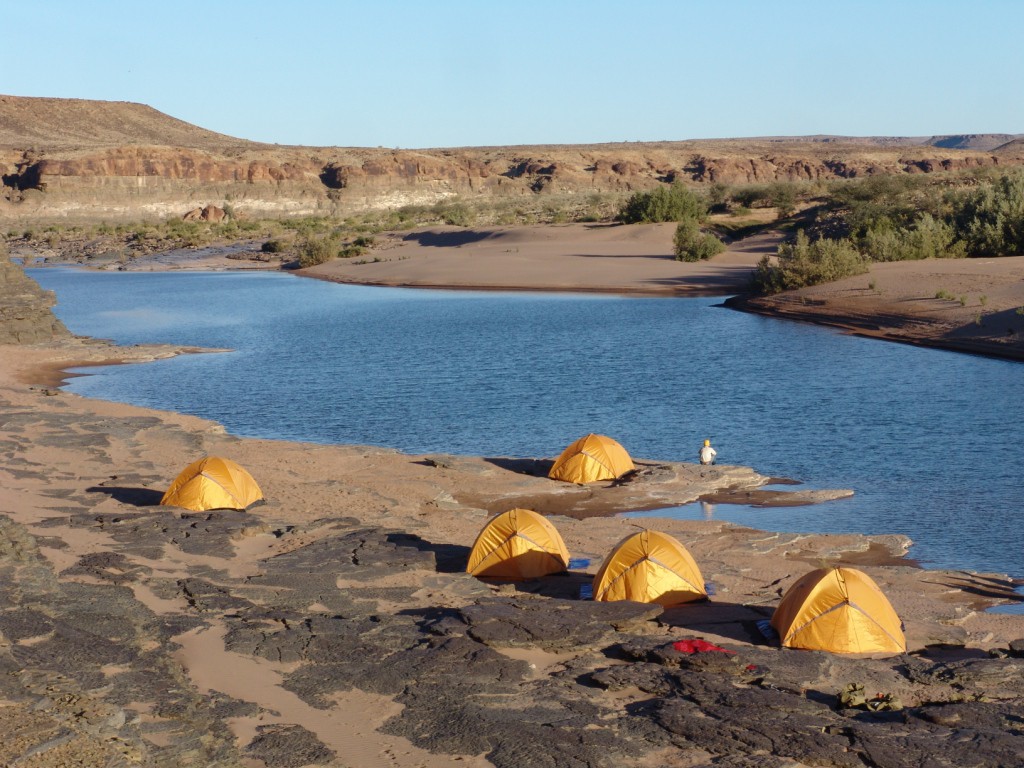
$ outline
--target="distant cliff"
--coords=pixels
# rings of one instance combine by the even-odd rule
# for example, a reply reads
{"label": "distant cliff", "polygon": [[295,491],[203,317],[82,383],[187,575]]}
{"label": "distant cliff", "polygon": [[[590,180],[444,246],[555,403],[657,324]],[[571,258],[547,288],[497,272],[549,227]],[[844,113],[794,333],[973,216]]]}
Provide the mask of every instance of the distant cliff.
{"label": "distant cliff", "polygon": [[858,177],[882,173],[926,173],[964,168],[1024,164],[1024,148],[1012,133],[919,138],[888,137],[860,138],[825,136],[639,143],[427,149],[419,150],[282,146],[243,141],[201,129],[140,104],[0,96],[0,218],[15,221],[108,221],[179,216],[200,205],[230,201],[236,212],[258,215],[342,214],[414,204],[428,204],[453,196],[522,196],[633,191],[676,180],[737,184]]}

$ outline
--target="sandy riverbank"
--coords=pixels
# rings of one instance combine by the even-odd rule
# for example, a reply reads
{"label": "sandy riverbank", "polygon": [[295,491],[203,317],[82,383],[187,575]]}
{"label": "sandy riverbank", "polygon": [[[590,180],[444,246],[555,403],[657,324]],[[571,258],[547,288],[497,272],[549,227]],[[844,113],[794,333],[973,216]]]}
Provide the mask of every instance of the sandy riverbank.
{"label": "sandy riverbank", "polygon": [[582,291],[657,295],[724,295],[745,289],[752,269],[764,253],[775,253],[780,236],[772,234],[748,238],[709,262],[687,263],[676,261],[671,253],[675,224],[621,226],[612,224],[568,224],[472,230],[453,226],[378,236],[374,249],[359,259],[337,259],[300,272],[305,275],[333,281],[373,285],[495,290]]}
{"label": "sandy riverbank", "polygon": [[[49,388],[56,366],[113,359],[111,346],[77,340],[54,346],[0,348],[0,566],[3,570],[0,618],[0,730],[20,735],[0,746],[0,762],[40,766],[65,764],[414,766],[473,765],[700,765],[776,753],[779,767],[809,758],[799,738],[767,747],[721,737],[733,727],[747,733],[777,724],[780,706],[801,709],[802,727],[844,729],[857,721],[835,709],[835,694],[847,682],[862,681],[925,713],[983,693],[1004,713],[1021,709],[1024,683],[1019,660],[989,657],[1024,635],[1024,617],[980,611],[1012,596],[1010,582],[996,575],[922,570],[900,560],[910,543],[895,530],[877,536],[768,534],[715,521],[647,520],[686,543],[716,593],[713,602],[664,611],[636,604],[595,604],[577,597],[615,542],[636,528],[636,520],[592,515],[676,503],[729,488],[753,488],[765,480],[752,469],[641,461],[639,478],[624,485],[567,486],[538,475],[546,460],[407,455],[381,448],[313,445],[234,438],[204,419],[81,398]],[[794,579],[823,562],[856,564],[877,579],[906,624],[910,657],[870,661],[766,646],[755,629]],[[551,515],[577,564],[568,576],[520,585],[487,585],[461,573],[474,536],[492,513],[526,502]],[[228,455],[251,470],[268,500],[246,513],[188,514],[154,505],[179,468],[202,454]],[[726,662],[689,668],[684,677],[642,655],[685,637],[701,637],[738,652]],[[956,736],[996,711],[976,703],[954,729],[922,715],[901,730],[902,750]],[[894,737],[883,721],[858,725],[877,744]],[[845,735],[826,748],[838,755],[868,748]],[[132,347],[125,356],[146,361],[167,351]],[[700,685],[680,700],[668,694],[674,685]],[[666,711],[696,697],[704,711]],[[715,733],[692,729],[715,710]],[[743,694],[750,701],[726,706],[727,697]],[[1006,746],[984,746],[995,759]]]}
{"label": "sandy riverbank", "polygon": [[590,291],[656,295],[740,295],[728,304],[738,309],[843,328],[867,337],[1024,360],[1024,257],[936,260],[874,264],[868,274],[771,297],[746,297],[751,272],[764,254],[774,255],[783,236],[772,231],[733,242],[725,251],[707,262],[683,263],[672,258],[673,224],[632,226],[574,224],[570,225],[469,230],[452,227],[381,236],[379,246],[361,259],[338,259],[300,272],[305,275],[333,281],[372,285],[469,289]]}
{"label": "sandy riverbank", "polygon": [[862,336],[1024,361],[1024,256],[984,259],[947,259],[873,264],[868,274],[768,297],[738,297],[727,302],[729,306],[771,316],[811,322],[841,328]]}
{"label": "sandy riverbank", "polygon": [[[746,311],[840,328],[863,336],[1013,359],[1024,359],[1024,257],[936,260],[874,264],[868,274],[770,297],[746,296],[752,271],[763,256],[775,254],[783,235],[769,231],[730,243],[726,250],[709,261],[694,263],[677,262],[672,255],[673,225],[566,224],[472,229],[444,227],[378,234],[374,247],[361,257],[335,260],[296,273],[304,276],[350,284],[471,290],[599,292],[651,296],[733,295],[727,305]],[[227,246],[175,251],[141,257],[118,267],[135,271],[280,269],[280,264],[260,252],[258,242],[244,241]]]}

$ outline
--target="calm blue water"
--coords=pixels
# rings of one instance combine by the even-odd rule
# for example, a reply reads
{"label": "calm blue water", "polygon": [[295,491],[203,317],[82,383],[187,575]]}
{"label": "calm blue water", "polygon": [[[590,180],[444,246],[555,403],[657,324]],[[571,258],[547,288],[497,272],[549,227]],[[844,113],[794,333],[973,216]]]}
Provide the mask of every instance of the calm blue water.
{"label": "calm blue water", "polygon": [[[928,565],[1024,575],[1021,405],[1024,401],[1024,366],[1016,363],[849,337],[826,329],[739,313],[718,306],[720,299],[653,299],[587,295],[474,293],[344,286],[273,273],[106,273],[34,268],[30,274],[59,297],[57,313],[73,332],[129,343],[159,342],[235,349],[229,354],[196,355],[142,365],[87,370],[93,375],[72,380],[68,388],[81,394],[191,413],[220,421],[234,434],[308,441],[383,445],[413,453],[442,452],[489,456],[554,457],[574,438],[591,431],[613,435],[637,458],[693,461],[703,438],[711,438],[722,463],[748,464],[763,474],[795,478],[813,487],[854,488],[856,497],[820,505],[777,510],[717,504],[712,516],[767,530],[906,534],[916,542],[910,554]],[[673,512],[688,519],[705,516],[698,504]]]}

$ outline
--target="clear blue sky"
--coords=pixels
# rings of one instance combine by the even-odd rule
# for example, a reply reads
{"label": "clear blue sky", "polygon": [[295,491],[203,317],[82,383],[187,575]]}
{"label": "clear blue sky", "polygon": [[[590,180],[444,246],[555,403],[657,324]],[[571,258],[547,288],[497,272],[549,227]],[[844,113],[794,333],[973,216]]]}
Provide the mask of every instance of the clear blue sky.
{"label": "clear blue sky", "polygon": [[418,0],[164,1],[0,0],[0,18],[6,39],[0,94],[141,102],[198,126],[242,138],[284,144],[418,148],[547,143],[577,143],[817,134],[922,136],[980,132],[1024,133],[1024,3],[1020,0],[926,1],[648,0],[609,2],[601,0]]}

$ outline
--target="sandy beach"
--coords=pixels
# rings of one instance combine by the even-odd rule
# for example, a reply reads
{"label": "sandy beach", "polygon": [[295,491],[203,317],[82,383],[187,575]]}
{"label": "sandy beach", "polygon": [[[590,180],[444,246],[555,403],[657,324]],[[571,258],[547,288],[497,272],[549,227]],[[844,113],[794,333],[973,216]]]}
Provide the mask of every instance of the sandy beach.
{"label": "sandy beach", "polygon": [[[612,513],[755,489],[767,480],[751,468],[667,463],[641,457],[637,477],[627,484],[566,485],[543,477],[552,456],[529,460],[407,455],[381,448],[313,445],[235,438],[217,424],[191,417],[81,398],[52,388],[59,367],[122,358],[145,361],[177,351],[134,347],[126,350],[78,339],[56,344],[1,348],[0,564],[6,575],[0,624],[4,675],[0,727],[19,736],[0,747],[3,764],[328,766],[557,765],[739,765],[752,748],[721,734],[771,728],[763,696],[800,710],[800,722],[836,729],[856,722],[857,712],[835,709],[836,691],[855,680],[893,694],[919,714],[976,696],[996,704],[972,706],[978,718],[1007,717],[1021,708],[1023,661],[1008,656],[1012,641],[1024,637],[1024,616],[984,612],[986,607],[1015,599],[1012,582],[1000,575],[922,570],[903,558],[911,542],[894,531],[876,536],[769,534],[716,521],[645,520],[685,543],[716,592],[711,602],[668,609],[635,603],[594,603],[579,598],[606,553],[638,523]],[[910,655],[890,660],[775,649],[756,631],[792,580],[823,563],[852,564],[875,577],[905,623]],[[576,563],[568,575],[518,584],[486,584],[463,573],[469,548],[484,522],[500,510],[527,504],[551,516]],[[252,471],[267,499],[247,512],[190,513],[153,505],[182,466],[204,454],[228,456]],[[700,637],[737,654],[689,663],[660,651],[675,640]],[[953,729],[929,715],[901,728],[901,742],[921,751]],[[808,745],[797,739],[768,748],[776,756],[764,765],[795,765],[809,759]],[[701,708],[665,714],[680,701],[666,693],[685,678]],[[858,726],[870,740],[896,738],[885,720]],[[702,710],[715,712],[716,732],[693,733]],[[722,705],[738,689],[751,698],[739,707]],[[847,755],[850,741],[843,736],[824,749]],[[1020,741],[986,746],[994,760]],[[961,728],[983,728],[958,711]]]}
{"label": "sandy beach", "polygon": [[781,238],[776,233],[749,238],[709,262],[685,263],[673,259],[672,244],[675,224],[644,225],[574,224],[482,229],[443,227],[379,235],[374,247],[365,257],[335,260],[300,272],[305,275],[333,281],[373,285],[494,290],[580,291],[660,295],[724,295],[745,289],[750,272],[764,253],[774,253]]}

